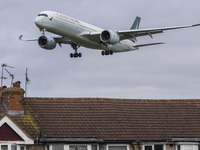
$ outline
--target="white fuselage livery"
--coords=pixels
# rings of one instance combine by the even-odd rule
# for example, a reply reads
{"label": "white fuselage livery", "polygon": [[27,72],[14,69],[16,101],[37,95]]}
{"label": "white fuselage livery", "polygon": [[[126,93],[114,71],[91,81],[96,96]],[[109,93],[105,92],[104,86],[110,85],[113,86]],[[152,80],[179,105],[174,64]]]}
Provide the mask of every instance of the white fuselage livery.
{"label": "white fuselage livery", "polygon": [[[97,27],[70,17],[57,12],[49,11],[45,11],[40,13],[41,14],[47,14],[48,17],[43,16],[41,15],[36,17],[35,22],[38,28],[43,29],[47,31],[61,36],[67,40],[69,40],[78,45],[81,46],[93,49],[106,50],[107,50],[107,48],[104,44],[100,42],[100,39],[94,40],[87,38],[84,34],[100,33],[104,31],[104,29]],[[135,45],[132,41],[128,40],[123,40],[115,44],[107,44],[108,48],[114,52],[122,52],[136,50],[138,49],[138,47],[134,47]]]}
{"label": "white fuselage livery", "polygon": [[[43,11],[36,17],[35,22],[36,26],[42,31],[43,35],[38,38],[24,40],[22,34],[19,38],[20,40],[25,41],[38,41],[39,46],[47,50],[51,50],[55,48],[58,43],[61,47],[62,44],[70,44],[75,51],[75,53],[71,53],[70,56],[72,58],[80,57],[83,55],[77,52],[78,48],[82,46],[92,49],[102,50],[102,55],[111,55],[116,52],[125,52],[130,51],[137,50],[141,47],[154,45],[163,44],[164,43],[150,43],[138,45],[135,42],[137,41],[137,37],[146,36],[150,36],[152,39],[154,34],[162,33],[167,30],[172,30],[176,29],[193,27],[200,26],[200,24],[190,25],[179,26],[167,27],[156,28],[144,29],[139,29],[139,26],[141,18],[137,16],[130,30],[106,30],[89,24],[73,18],[54,11]],[[56,34],[56,36],[52,37],[44,35],[46,31]]]}

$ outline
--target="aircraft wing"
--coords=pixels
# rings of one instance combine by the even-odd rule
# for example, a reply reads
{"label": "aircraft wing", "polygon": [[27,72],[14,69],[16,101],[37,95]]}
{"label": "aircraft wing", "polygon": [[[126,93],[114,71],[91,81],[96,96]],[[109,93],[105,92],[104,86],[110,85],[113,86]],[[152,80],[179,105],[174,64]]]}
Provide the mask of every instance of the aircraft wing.
{"label": "aircraft wing", "polygon": [[24,41],[38,41],[38,38],[28,39],[23,39],[23,35],[20,35],[19,38],[19,40]]}
{"label": "aircraft wing", "polygon": [[123,40],[133,38],[136,40],[138,40],[135,38],[142,36],[150,36],[152,38],[154,37],[151,35],[156,34],[163,33],[163,31],[170,30],[185,28],[200,26],[200,24],[196,24],[194,25],[190,25],[180,26],[168,27],[160,28],[144,29],[127,30],[117,31],[117,32],[120,37],[120,40]]}
{"label": "aircraft wing", "polygon": [[162,42],[158,42],[160,43],[153,43],[145,44],[137,45],[133,46],[138,48],[141,47],[156,45],[164,44],[166,44]]}
{"label": "aircraft wing", "polygon": [[[55,37],[51,37],[61,46],[61,44],[71,44],[72,42],[70,40],[66,39],[61,36],[53,36]],[[28,39],[23,39],[23,35],[22,34],[19,38],[19,40],[24,41],[38,41],[38,38]]]}
{"label": "aircraft wing", "polygon": [[[200,24],[196,24],[194,25],[177,26],[171,27],[156,28],[146,29],[141,29],[127,30],[115,31],[119,36],[121,41],[122,40],[123,40],[132,38],[136,40],[137,42],[137,37],[144,36],[151,36],[149,37],[153,38],[153,35],[156,34],[163,33],[163,31],[179,29],[184,28],[186,28],[200,26]],[[82,33],[81,36],[87,37],[89,39],[93,41],[98,42],[100,41],[100,36],[101,32],[85,32],[87,33]]]}
{"label": "aircraft wing", "polygon": [[61,36],[55,36],[53,37],[56,42],[60,45],[61,44],[71,44],[72,42],[70,40],[66,39]]}
{"label": "aircraft wing", "polygon": [[92,41],[96,42],[100,42],[101,40],[100,41],[100,36],[101,32],[85,32],[80,35],[84,37],[85,37],[91,40]]}

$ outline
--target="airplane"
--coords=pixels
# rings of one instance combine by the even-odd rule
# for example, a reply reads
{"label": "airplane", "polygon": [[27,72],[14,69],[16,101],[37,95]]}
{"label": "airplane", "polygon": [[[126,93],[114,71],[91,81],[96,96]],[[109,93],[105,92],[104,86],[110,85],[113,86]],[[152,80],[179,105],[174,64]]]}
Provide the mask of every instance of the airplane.
{"label": "airplane", "polygon": [[[82,46],[91,49],[102,50],[101,55],[113,55],[113,53],[121,52],[125,52],[137,50],[141,47],[154,45],[165,44],[160,42],[158,43],[152,43],[136,45],[137,37],[146,36],[150,36],[152,39],[154,34],[164,33],[162,32],[164,31],[185,28],[200,26],[200,24],[189,25],[168,27],[155,28],[145,29],[139,29],[141,18],[137,16],[130,30],[108,30],[97,27],[79,20],[57,12],[51,11],[43,11],[38,14],[35,20],[35,23],[42,33],[43,34],[39,38],[29,39],[23,39],[23,34],[18,38],[22,41],[38,41],[39,46],[44,49],[48,50],[52,50],[57,47],[57,43],[60,47],[64,44],[69,44],[73,49],[76,53],[70,53],[70,58],[75,58],[82,57],[82,53],[78,53],[78,48]],[[56,35],[52,37],[45,35],[46,31]]]}

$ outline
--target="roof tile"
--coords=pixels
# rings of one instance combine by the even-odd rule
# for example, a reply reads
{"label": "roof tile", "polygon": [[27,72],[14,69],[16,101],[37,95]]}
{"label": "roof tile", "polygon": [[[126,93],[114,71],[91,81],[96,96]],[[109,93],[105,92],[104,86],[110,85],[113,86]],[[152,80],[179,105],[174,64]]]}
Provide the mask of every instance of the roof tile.
{"label": "roof tile", "polygon": [[[174,138],[195,138],[200,136],[200,126],[199,128],[200,121],[200,100],[150,100],[120,99],[89,98],[88,98],[25,98],[25,103],[26,115],[18,115],[10,116],[22,129],[32,137],[36,138],[42,128],[43,136],[47,137],[60,138],[62,137],[67,138],[95,138],[107,140],[126,140],[130,141],[139,140],[168,140]],[[4,113],[2,106],[0,104],[0,114]]]}
{"label": "roof tile", "polygon": [[32,111],[33,118],[39,125],[46,137],[54,137],[77,138],[79,137],[84,138],[88,138],[93,137],[106,140],[162,140],[171,139],[177,137],[199,137],[200,133],[199,122],[200,124],[200,118],[198,114],[200,113],[200,100],[154,100],[114,99],[92,98],[26,98],[25,101],[27,106],[29,106],[29,111]]}

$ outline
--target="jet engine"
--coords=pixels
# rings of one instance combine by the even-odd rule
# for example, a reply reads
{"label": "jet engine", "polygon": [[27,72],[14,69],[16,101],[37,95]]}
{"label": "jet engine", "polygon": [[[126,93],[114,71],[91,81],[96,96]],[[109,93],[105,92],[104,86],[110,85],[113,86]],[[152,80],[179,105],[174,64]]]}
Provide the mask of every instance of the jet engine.
{"label": "jet engine", "polygon": [[55,48],[57,43],[56,42],[52,37],[46,36],[41,36],[40,38],[39,36],[38,43],[41,48],[43,48],[49,50],[51,50]]}
{"label": "jet engine", "polygon": [[118,43],[120,40],[120,39],[117,33],[111,30],[107,31],[109,30],[105,30],[101,33],[100,37],[101,41],[105,43],[114,44]]}

